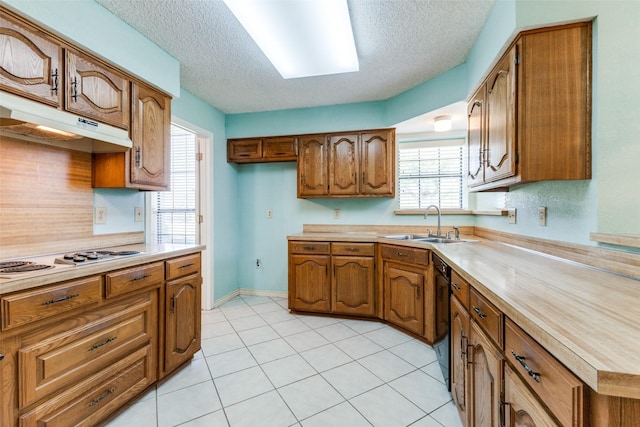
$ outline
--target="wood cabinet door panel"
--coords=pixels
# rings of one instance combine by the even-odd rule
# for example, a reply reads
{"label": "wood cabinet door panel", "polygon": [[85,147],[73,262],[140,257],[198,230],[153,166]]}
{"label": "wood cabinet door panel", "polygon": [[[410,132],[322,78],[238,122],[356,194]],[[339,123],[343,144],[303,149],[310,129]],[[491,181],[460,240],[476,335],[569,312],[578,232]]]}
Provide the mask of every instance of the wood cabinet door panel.
{"label": "wood cabinet door panel", "polygon": [[468,312],[456,297],[452,297],[450,306],[451,310],[451,330],[450,334],[451,356],[451,364],[450,368],[451,382],[451,393],[454,401],[464,425],[469,425],[469,386],[467,378],[468,354],[469,340],[470,316]]}
{"label": "wood cabinet door panel", "polygon": [[188,255],[177,258],[175,258],[165,261],[165,268],[166,280],[173,280],[185,276],[199,272],[201,265],[201,252],[196,254]]}
{"label": "wood cabinet door panel", "polygon": [[356,195],[360,192],[358,179],[359,171],[360,158],[358,146],[358,134],[350,135],[334,135],[329,137],[329,175],[330,179],[329,188],[330,195]]}
{"label": "wood cabinet door panel", "polygon": [[498,64],[496,68],[489,77],[487,83],[486,102],[487,126],[485,157],[486,162],[485,181],[492,181],[508,177],[515,174],[516,127],[515,122],[516,80],[516,69],[515,64],[516,48],[514,47]]}
{"label": "wood cabinet door panel", "polygon": [[133,146],[131,150],[130,182],[148,189],[168,190],[170,182],[170,142],[171,102],[170,98],[155,90],[135,82],[132,92],[133,105],[132,138]]}
{"label": "wood cabinet door panel", "polygon": [[384,270],[384,287],[385,319],[412,332],[422,335],[424,328],[424,291],[425,275],[390,264],[385,263]]}
{"label": "wood cabinet door panel", "polygon": [[467,182],[469,186],[473,186],[478,185],[484,182],[484,153],[486,134],[486,128],[484,108],[485,108],[485,92],[486,86],[483,84],[474,95],[468,106],[467,115],[468,113],[468,177]]}
{"label": "wood cabinet door panel", "polygon": [[501,422],[501,415],[500,405],[502,386],[503,358],[500,352],[484,334],[476,322],[472,321],[470,329],[470,345],[468,349],[471,362],[469,373],[471,404],[470,426],[498,426]]}
{"label": "wood cabinet door panel", "polygon": [[2,53],[0,57],[0,89],[15,93],[57,107],[62,106],[62,92],[61,88],[63,76],[62,54],[62,46],[36,28],[27,25],[7,15],[3,11],[0,15],[0,49]]}
{"label": "wood cabinet door panel", "polygon": [[129,100],[130,86],[129,80],[118,72],[105,66],[100,65],[95,61],[81,53],[68,49],[66,53],[66,72],[65,109],[78,114],[84,116],[125,129],[129,129],[130,121],[130,104]]}
{"label": "wood cabinet door panel", "polygon": [[289,262],[289,298],[290,308],[297,310],[308,311],[329,312],[331,307],[330,282],[331,278],[330,271],[330,255],[290,255]]}
{"label": "wood cabinet door panel", "polygon": [[251,162],[262,157],[262,139],[243,139],[239,140],[229,139],[227,142],[227,150],[228,162],[237,162],[235,163]]}
{"label": "wood cabinet door panel", "polygon": [[505,423],[504,425],[508,427],[549,427],[562,426],[554,418],[549,415],[542,405],[534,396],[508,365],[505,365]]}
{"label": "wood cabinet door panel", "polygon": [[299,149],[297,169],[298,181],[298,197],[315,197],[326,196],[329,190],[328,173],[329,175],[328,163],[328,144],[325,135],[308,135],[300,138],[299,143]]}
{"label": "wood cabinet door panel", "polygon": [[375,282],[375,274],[374,259],[370,257],[333,256],[332,259],[333,270],[332,293],[332,302],[333,312],[347,314],[372,316],[375,312],[375,296],[374,292]]}
{"label": "wood cabinet door panel", "polygon": [[263,139],[262,150],[262,157],[263,161],[295,161],[297,158],[297,138],[295,137],[283,136],[285,137],[272,137]]}
{"label": "wood cabinet door panel", "polygon": [[392,197],[395,195],[394,189],[395,187],[395,165],[394,161],[395,157],[391,153],[395,148],[393,131],[383,131],[372,133],[363,133],[360,135],[361,159],[361,165],[362,182],[360,186],[360,192],[364,195],[386,195]]}
{"label": "wood cabinet door panel", "polygon": [[198,273],[166,284],[165,329],[165,349],[164,372],[167,373],[174,369],[193,356],[200,348],[201,339],[200,334],[201,306],[201,277]]}
{"label": "wood cabinet door panel", "polygon": [[105,274],[105,298],[111,298],[126,293],[136,291],[148,286],[156,285],[160,285],[164,279],[164,266],[162,262],[135,267],[111,273]]}

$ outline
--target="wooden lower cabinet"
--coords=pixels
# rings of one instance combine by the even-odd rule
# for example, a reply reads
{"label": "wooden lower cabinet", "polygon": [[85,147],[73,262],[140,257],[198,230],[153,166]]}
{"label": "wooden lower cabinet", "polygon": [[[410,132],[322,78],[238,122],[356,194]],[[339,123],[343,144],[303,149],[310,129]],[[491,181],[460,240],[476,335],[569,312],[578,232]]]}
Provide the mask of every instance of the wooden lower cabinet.
{"label": "wooden lower cabinet", "polygon": [[332,307],[332,312],[343,314],[367,316],[373,316],[375,313],[375,266],[373,257],[353,256],[332,256],[333,271],[331,299]]}
{"label": "wooden lower cabinet", "polygon": [[292,310],[323,312],[329,312],[331,304],[330,265],[330,255],[290,255],[289,260],[289,305]]}
{"label": "wooden lower cabinet", "polygon": [[508,365],[505,365],[504,380],[504,384],[505,392],[504,397],[506,402],[504,411],[505,421],[504,425],[507,427],[540,427],[561,426],[558,422],[550,416],[543,406],[514,371]]}
{"label": "wooden lower cabinet", "polygon": [[384,315],[386,320],[394,324],[419,335],[423,335],[424,327],[424,290],[425,276],[422,269],[385,262],[383,276],[384,300]]}
{"label": "wooden lower cabinet", "polygon": [[503,358],[502,353],[490,340],[475,321],[471,321],[469,341],[470,345],[469,350],[470,363],[469,367],[470,407],[470,422],[472,426],[483,427],[499,426],[501,422],[501,401],[503,366]]}
{"label": "wooden lower cabinet", "polygon": [[452,296],[450,303],[451,307],[450,318],[450,348],[451,362],[450,371],[451,391],[452,397],[464,426],[469,424],[469,392],[467,368],[469,360],[468,355],[470,324],[470,316],[467,310],[455,296]]}

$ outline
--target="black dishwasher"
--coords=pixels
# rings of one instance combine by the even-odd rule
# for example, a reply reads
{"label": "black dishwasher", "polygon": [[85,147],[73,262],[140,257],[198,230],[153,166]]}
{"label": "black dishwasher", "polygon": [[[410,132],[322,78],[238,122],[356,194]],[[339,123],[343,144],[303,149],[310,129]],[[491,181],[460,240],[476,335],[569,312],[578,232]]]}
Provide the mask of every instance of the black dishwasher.
{"label": "black dishwasher", "polygon": [[434,344],[434,347],[447,389],[450,390],[450,375],[449,371],[450,367],[450,323],[449,314],[451,269],[440,257],[433,253],[432,258],[434,269],[434,283],[436,295],[436,325],[437,339]]}

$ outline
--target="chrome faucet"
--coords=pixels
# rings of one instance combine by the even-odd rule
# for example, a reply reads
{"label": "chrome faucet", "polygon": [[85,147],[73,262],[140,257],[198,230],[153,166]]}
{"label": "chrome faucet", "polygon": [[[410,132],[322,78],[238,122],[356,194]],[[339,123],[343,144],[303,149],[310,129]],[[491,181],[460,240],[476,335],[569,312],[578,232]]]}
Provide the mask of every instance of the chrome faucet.
{"label": "chrome faucet", "polygon": [[427,216],[428,218],[428,213],[431,208],[435,208],[437,212],[438,217],[437,222],[437,232],[436,237],[442,237],[441,234],[441,213],[440,208],[436,205],[430,205],[426,208],[424,216],[426,220]]}

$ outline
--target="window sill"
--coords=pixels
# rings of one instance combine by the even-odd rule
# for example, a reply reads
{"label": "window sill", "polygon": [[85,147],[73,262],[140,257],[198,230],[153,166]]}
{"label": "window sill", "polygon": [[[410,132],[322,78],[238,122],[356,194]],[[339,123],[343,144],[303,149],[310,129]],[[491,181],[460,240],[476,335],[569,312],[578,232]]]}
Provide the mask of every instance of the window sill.
{"label": "window sill", "polygon": [[[454,209],[441,209],[441,215],[474,215],[497,216],[507,216],[507,210],[476,210]],[[425,209],[407,209],[405,210],[395,210],[394,213],[396,215],[425,215]]]}

